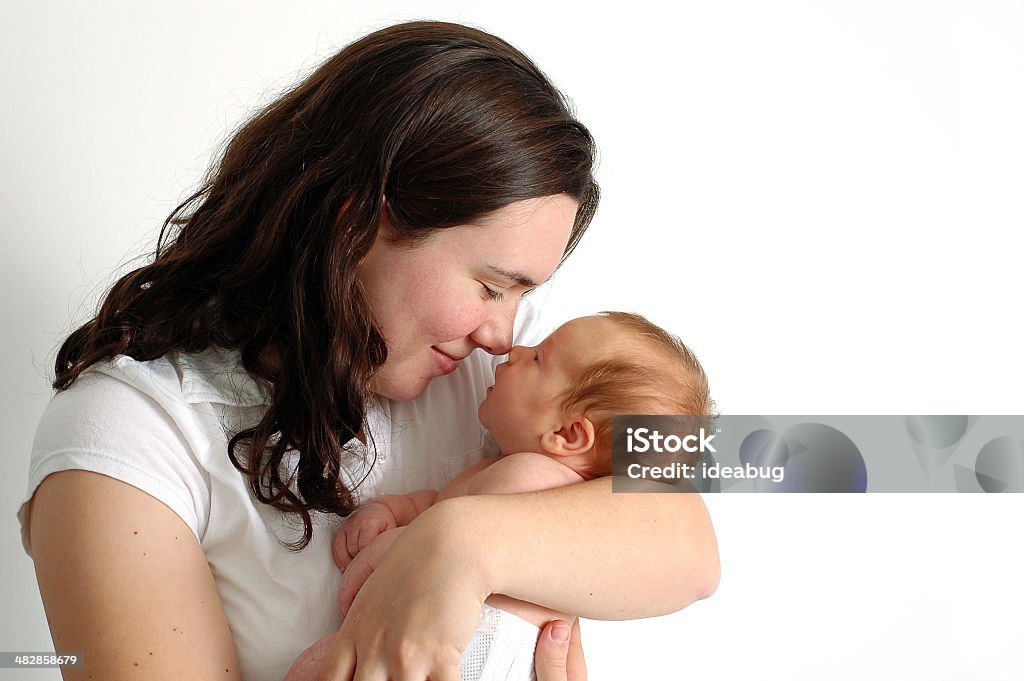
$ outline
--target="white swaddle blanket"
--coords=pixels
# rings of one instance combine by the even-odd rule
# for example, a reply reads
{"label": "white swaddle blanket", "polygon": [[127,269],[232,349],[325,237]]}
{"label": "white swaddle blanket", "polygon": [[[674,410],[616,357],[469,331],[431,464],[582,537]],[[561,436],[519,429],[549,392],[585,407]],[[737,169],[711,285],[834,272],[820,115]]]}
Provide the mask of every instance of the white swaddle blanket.
{"label": "white swaddle blanket", "polygon": [[540,631],[538,627],[513,614],[484,604],[479,622],[472,638],[463,656],[461,664],[461,681],[535,681],[534,654]]}

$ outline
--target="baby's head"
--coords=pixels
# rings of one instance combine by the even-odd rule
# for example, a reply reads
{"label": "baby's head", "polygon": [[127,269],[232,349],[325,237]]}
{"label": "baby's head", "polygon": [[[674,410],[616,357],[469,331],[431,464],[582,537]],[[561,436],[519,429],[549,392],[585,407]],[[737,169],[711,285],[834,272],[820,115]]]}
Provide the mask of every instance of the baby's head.
{"label": "baby's head", "polygon": [[497,366],[495,384],[479,408],[480,419],[494,437],[503,454],[533,451],[555,457],[588,479],[611,473],[611,416],[634,414],[661,415],[708,415],[713,412],[705,373],[692,353],[678,339],[639,315],[620,312],[607,312],[566,322],[536,347],[515,346],[507,362]]}

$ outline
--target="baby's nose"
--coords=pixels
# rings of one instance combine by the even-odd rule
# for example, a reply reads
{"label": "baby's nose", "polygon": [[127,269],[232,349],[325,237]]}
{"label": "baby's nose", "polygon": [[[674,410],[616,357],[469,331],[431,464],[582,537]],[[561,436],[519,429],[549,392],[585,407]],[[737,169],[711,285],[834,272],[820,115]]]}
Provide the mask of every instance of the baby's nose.
{"label": "baby's nose", "polygon": [[509,352],[508,362],[511,363],[520,359],[529,349],[525,346],[517,345],[513,346]]}

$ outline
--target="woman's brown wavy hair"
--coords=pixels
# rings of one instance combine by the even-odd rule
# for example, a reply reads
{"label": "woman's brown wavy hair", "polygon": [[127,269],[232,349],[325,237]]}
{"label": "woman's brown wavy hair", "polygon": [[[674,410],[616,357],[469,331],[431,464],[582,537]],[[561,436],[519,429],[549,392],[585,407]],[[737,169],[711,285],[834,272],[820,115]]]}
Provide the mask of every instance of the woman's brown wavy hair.
{"label": "woman's brown wavy hair", "polygon": [[[589,131],[575,119],[565,98],[529,59],[506,42],[479,30],[448,23],[415,21],[379,30],[344,48],[293,89],[255,115],[234,136],[200,188],[177,207],[164,222],[152,262],[125,275],[112,286],[95,317],[69,335],[57,354],[55,389],[64,391],[91,365],[123,354],[144,362],[174,351],[196,353],[213,346],[238,350],[245,370],[271,384],[272,403],[260,422],[232,436],[228,454],[261,502],[301,516],[305,534],[289,548],[303,549],[312,537],[311,510],[347,515],[355,506],[353,491],[344,485],[339,469],[341,449],[363,426],[370,376],[387,360],[387,349],[356,279],[357,266],[373,244],[383,216],[403,239],[413,243],[438,229],[466,224],[516,201],[564,193],[580,202],[566,255],[580,239],[596,210],[599,193],[592,174],[596,149]],[[281,478],[281,461],[289,450],[301,453],[294,480]]]}

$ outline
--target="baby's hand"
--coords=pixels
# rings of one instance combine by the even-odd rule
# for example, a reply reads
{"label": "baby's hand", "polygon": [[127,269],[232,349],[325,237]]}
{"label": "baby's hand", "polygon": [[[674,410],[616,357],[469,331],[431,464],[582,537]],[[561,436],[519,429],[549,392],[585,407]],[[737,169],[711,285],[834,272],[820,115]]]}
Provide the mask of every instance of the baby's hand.
{"label": "baby's hand", "polygon": [[389,506],[382,502],[373,500],[360,507],[345,519],[333,542],[333,554],[335,562],[340,569],[346,570],[354,558],[375,539],[385,532],[398,526],[397,519]]}
{"label": "baby's hand", "polygon": [[381,534],[369,544],[366,550],[361,552],[357,558],[353,560],[344,572],[339,592],[339,605],[343,619],[346,615],[360,589],[376,568],[387,551],[394,542],[401,534],[405,527],[399,527]]}

